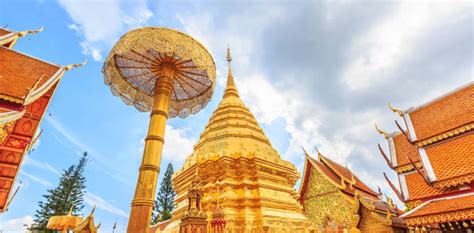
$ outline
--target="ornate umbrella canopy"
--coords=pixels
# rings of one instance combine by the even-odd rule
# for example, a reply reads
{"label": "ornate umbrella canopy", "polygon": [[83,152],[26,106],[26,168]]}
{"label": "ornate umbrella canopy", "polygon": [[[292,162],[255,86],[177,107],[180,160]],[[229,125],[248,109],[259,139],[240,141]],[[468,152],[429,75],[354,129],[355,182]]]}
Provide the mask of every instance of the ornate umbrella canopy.
{"label": "ornate umbrella canopy", "polygon": [[120,97],[127,105],[133,105],[140,111],[151,111],[153,104],[153,98],[155,94],[155,84],[161,77],[161,69],[164,64],[173,67],[173,92],[171,96],[169,111],[169,117],[177,116],[184,118],[199,111],[206,106],[212,95],[215,84],[215,64],[210,54],[205,47],[188,35],[171,29],[154,27],[145,27],[128,32],[116,43],[105,61],[103,69],[105,83],[109,85],[113,94]]}

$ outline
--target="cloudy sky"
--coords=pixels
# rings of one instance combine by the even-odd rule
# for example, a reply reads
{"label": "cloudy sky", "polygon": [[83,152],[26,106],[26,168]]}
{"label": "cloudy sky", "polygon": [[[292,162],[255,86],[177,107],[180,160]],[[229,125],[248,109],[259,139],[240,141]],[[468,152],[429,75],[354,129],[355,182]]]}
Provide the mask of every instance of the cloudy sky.
{"label": "cloudy sky", "polygon": [[206,109],[186,119],[171,119],[168,124],[162,167],[171,161],[177,169],[191,151],[210,115],[222,97],[226,73],[225,49],[228,43],[232,49],[234,77],[242,98],[251,110],[282,157],[294,163],[301,172],[303,165],[302,145],[313,152],[315,145],[328,157],[350,168],[375,191],[379,185],[386,194],[393,195],[383,178],[382,172],[388,172],[394,181],[396,177],[387,167],[375,146],[384,139],[375,132],[373,125],[377,122],[381,128],[392,131],[396,128],[393,122],[397,117],[387,109],[387,101],[402,109],[421,104],[460,86],[474,79],[474,4],[468,1],[287,1],[218,1],[202,2],[190,1],[58,0],[21,1],[5,0],[0,2],[0,25],[16,30],[34,29],[44,26],[45,30],[41,33],[21,39],[14,49],[63,65],[90,60],[85,67],[70,71],[66,74],[55,95],[41,127],[44,131],[36,150],[27,156],[18,178],[24,183],[6,214],[0,215],[0,230],[7,232],[21,231],[23,224],[29,224],[40,200],[47,189],[57,185],[60,172],[76,161],[83,151],[89,151],[91,161],[86,170],[87,182],[86,209],[82,212],[86,215],[93,205],[97,205],[96,221],[102,222],[101,232],[110,232],[116,218],[118,223],[117,232],[124,232],[126,225],[148,122],[148,115],[123,104],[103,83],[101,71],[103,60],[117,39],[128,30],[143,26],[160,26],[173,28],[186,32],[201,41],[212,53],[216,62],[218,77],[214,98]]}

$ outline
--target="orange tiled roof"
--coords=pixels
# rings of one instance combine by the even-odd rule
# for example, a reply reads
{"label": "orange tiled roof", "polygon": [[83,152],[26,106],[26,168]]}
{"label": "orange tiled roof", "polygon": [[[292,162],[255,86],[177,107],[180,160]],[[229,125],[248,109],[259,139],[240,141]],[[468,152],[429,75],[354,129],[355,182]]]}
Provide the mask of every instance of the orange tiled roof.
{"label": "orange tiled roof", "polygon": [[423,140],[474,121],[474,83],[470,83],[470,84],[448,95],[415,109],[409,113],[418,141]]}
{"label": "orange tiled roof", "polygon": [[404,217],[408,218],[421,216],[434,214],[443,213],[468,209],[474,209],[474,193],[468,195],[461,195],[458,197],[448,199],[446,198],[432,201],[413,212]]}
{"label": "orange tiled roof", "polygon": [[413,162],[417,162],[420,161],[418,150],[417,148],[408,141],[402,133],[399,133],[393,137],[393,141],[394,143],[397,162],[397,167],[400,166],[406,165],[410,163],[408,159],[407,160],[407,155]]}
{"label": "orange tiled roof", "polygon": [[12,33],[12,32],[4,28],[0,28],[0,36],[2,36]]}
{"label": "orange tiled roof", "polygon": [[435,188],[426,184],[421,175],[415,172],[405,175],[405,178],[409,196],[409,200],[414,200],[439,195],[444,193],[443,190]]}
{"label": "orange tiled roof", "polygon": [[37,81],[37,86],[40,86],[50,79],[60,68],[60,66],[51,64],[4,47],[0,47],[0,61],[2,61],[2,66],[0,70],[0,98],[13,102],[22,102],[27,94],[29,89],[33,88],[33,87]]}
{"label": "orange tiled roof", "polygon": [[443,141],[437,144],[425,148],[428,157],[437,179],[437,182],[470,174],[474,174],[474,133],[469,133],[466,135],[458,136],[449,140]]}

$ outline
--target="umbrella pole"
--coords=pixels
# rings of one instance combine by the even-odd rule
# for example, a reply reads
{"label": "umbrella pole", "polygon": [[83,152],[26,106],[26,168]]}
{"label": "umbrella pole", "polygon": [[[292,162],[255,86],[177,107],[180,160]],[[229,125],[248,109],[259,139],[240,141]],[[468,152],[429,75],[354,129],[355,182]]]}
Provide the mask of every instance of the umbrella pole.
{"label": "umbrella pole", "polygon": [[147,136],[145,139],[145,145],[142,162],[139,170],[139,174],[134,197],[131,206],[131,211],[127,229],[127,233],[148,233],[149,231],[151,217],[154,201],[158,176],[160,168],[161,157],[164,143],[164,135],[166,123],[168,115],[169,104],[172,92],[172,81],[173,73],[170,69],[167,73],[165,67],[163,67],[160,77],[156,82],[153,109],[150,116],[150,121]]}

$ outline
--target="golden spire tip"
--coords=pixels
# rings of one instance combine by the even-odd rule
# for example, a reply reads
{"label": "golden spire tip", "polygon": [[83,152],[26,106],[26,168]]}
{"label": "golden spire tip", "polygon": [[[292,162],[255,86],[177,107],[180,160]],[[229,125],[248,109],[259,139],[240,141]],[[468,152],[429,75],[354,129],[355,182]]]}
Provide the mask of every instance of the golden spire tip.
{"label": "golden spire tip", "polygon": [[227,54],[226,59],[229,63],[233,60],[232,59],[230,51],[230,48],[228,44],[227,49]]}

